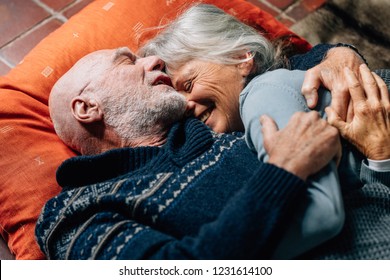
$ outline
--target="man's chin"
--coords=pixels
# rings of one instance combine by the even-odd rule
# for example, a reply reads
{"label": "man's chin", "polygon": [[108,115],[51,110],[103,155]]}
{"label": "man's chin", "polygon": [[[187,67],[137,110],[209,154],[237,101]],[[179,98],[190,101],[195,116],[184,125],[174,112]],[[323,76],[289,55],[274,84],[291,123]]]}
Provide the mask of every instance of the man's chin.
{"label": "man's chin", "polygon": [[166,122],[166,123],[171,125],[172,124],[183,119],[186,113],[187,102],[184,96],[183,96],[175,91],[170,91],[172,92],[166,93],[166,94],[161,102],[161,106],[165,109],[161,111],[161,113],[162,121]]}

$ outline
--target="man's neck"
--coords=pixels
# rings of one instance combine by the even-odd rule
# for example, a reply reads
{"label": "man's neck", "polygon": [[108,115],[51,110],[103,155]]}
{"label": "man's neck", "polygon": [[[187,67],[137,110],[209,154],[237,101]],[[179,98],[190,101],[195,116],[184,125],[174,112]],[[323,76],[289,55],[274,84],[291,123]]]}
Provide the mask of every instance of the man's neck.
{"label": "man's neck", "polygon": [[126,146],[131,147],[150,146],[161,146],[166,143],[167,140],[166,135],[162,135],[164,136],[155,136],[139,139],[133,141],[132,140],[130,145],[126,145]]}

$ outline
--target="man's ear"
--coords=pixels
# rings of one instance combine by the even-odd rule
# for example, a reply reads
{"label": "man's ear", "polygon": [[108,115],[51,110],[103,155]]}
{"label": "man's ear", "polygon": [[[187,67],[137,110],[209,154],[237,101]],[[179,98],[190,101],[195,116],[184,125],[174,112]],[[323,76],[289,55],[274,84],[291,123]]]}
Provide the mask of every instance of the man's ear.
{"label": "man's ear", "polygon": [[238,64],[237,65],[238,70],[241,76],[246,77],[251,73],[254,65],[254,61],[253,56],[249,53],[247,53],[246,56],[247,58],[251,57],[249,60]]}
{"label": "man's ear", "polygon": [[98,102],[97,103],[95,99],[86,99],[86,98],[82,96],[78,96],[74,98],[73,98],[71,103],[73,116],[80,122],[83,123],[91,123],[101,121],[103,118],[103,112],[102,112]]}

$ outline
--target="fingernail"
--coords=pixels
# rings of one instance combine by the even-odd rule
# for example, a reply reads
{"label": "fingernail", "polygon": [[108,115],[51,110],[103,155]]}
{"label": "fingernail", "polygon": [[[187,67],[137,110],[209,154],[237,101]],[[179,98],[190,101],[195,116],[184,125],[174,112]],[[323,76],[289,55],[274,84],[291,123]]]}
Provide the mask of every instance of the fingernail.
{"label": "fingernail", "polygon": [[309,107],[313,106],[314,101],[312,97],[308,97],[307,100],[307,104]]}
{"label": "fingernail", "polygon": [[264,117],[264,115],[260,116],[260,117],[259,121],[260,119],[260,124],[263,125]]}

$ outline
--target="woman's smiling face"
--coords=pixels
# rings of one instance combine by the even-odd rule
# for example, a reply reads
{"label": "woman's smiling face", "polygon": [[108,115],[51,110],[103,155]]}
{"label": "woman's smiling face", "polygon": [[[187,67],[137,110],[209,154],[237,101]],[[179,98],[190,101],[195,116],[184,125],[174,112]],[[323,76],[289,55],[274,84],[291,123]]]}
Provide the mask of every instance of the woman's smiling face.
{"label": "woman's smiling face", "polygon": [[246,73],[241,64],[235,65],[225,65],[197,60],[192,60],[181,67],[170,72],[173,84],[176,89],[185,96],[188,102],[188,107],[192,112],[194,116],[202,121],[216,132],[223,133],[221,132],[244,131],[239,112],[239,95],[244,86]]}

